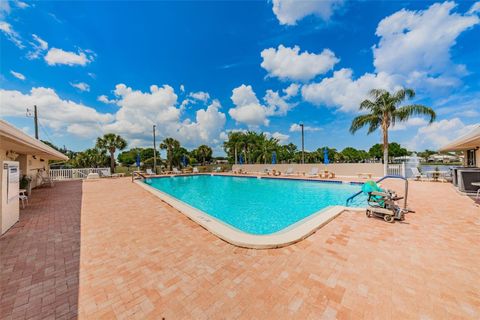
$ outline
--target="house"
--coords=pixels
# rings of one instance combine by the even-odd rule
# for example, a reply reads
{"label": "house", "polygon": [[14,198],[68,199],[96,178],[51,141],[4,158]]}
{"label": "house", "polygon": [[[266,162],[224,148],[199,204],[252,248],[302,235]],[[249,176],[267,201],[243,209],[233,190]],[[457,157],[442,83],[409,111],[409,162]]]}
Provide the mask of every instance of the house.
{"label": "house", "polygon": [[459,151],[463,151],[464,155],[463,165],[470,167],[480,167],[480,125],[477,125],[474,129],[465,135],[460,137],[448,144],[444,146],[439,150],[440,152]]}

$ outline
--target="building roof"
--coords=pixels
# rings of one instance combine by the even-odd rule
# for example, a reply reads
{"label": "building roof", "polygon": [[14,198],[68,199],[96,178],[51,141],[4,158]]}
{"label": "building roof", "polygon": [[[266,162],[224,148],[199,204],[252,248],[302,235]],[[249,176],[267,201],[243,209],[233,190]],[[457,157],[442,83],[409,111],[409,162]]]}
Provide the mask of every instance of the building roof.
{"label": "building roof", "polygon": [[459,151],[466,150],[475,149],[480,147],[480,125],[477,125],[473,130],[465,135],[460,137],[448,144],[438,150],[442,152],[447,151]]}
{"label": "building roof", "polygon": [[0,148],[9,151],[13,151],[20,154],[26,154],[42,156],[44,158],[48,160],[68,160],[67,156],[44,143],[32,137],[5,121],[0,119]]}

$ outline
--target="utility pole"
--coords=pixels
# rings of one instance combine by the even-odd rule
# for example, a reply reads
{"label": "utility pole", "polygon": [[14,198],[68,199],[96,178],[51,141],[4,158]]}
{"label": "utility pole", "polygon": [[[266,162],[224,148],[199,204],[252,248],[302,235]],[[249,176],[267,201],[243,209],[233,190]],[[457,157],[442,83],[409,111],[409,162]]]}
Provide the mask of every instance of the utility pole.
{"label": "utility pole", "polygon": [[302,164],[306,163],[305,162],[304,153],[304,124],[302,123],[300,124],[301,128],[302,144]]}
{"label": "utility pole", "polygon": [[35,137],[38,141],[39,138],[38,133],[38,118],[37,107],[38,106],[34,105],[34,116],[35,132]]}
{"label": "utility pole", "polygon": [[154,170],[155,174],[157,173],[156,166],[156,132],[155,134],[156,125],[153,125],[153,141],[154,157]]}

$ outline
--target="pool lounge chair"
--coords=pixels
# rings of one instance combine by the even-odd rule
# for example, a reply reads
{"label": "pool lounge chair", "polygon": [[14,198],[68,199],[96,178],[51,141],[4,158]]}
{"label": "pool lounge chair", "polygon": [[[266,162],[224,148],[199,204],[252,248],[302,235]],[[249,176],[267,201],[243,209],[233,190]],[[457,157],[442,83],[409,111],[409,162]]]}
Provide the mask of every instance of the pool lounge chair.
{"label": "pool lounge chair", "polygon": [[310,173],[307,174],[308,177],[318,177],[319,175],[319,169],[316,167],[315,167],[311,169]]}
{"label": "pool lounge chair", "polygon": [[286,176],[296,175],[295,174],[293,167],[289,167],[284,174]]}
{"label": "pool lounge chair", "polygon": [[412,174],[415,179],[416,180],[420,180],[420,181],[424,180],[428,180],[428,177],[425,175],[420,173],[419,169],[417,167],[413,167],[412,169],[411,167]]}
{"label": "pool lounge chair", "polygon": [[146,174],[149,175],[156,175],[156,173],[152,171],[153,170],[149,168],[147,169],[146,170]]}
{"label": "pool lounge chair", "polygon": [[100,176],[102,177],[109,178],[118,177],[118,174],[110,174],[112,173],[108,170],[100,170]]}
{"label": "pool lounge chair", "polygon": [[174,173],[172,174],[182,174],[182,172],[176,168],[174,167],[172,172]]}
{"label": "pool lounge chair", "polygon": [[194,173],[199,173],[199,171],[197,167],[194,167],[192,171]]}

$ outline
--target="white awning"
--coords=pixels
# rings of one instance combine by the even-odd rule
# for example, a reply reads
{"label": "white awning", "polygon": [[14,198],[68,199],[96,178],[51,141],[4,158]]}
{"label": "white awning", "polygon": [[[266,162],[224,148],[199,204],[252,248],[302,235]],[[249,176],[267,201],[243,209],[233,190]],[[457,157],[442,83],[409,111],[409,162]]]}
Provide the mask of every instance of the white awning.
{"label": "white awning", "polygon": [[465,135],[460,137],[448,144],[442,147],[439,151],[443,152],[448,151],[459,151],[475,149],[480,147],[480,125],[477,125],[472,131]]}
{"label": "white awning", "polygon": [[30,136],[3,120],[0,120],[0,149],[8,151],[13,151],[19,154],[24,154],[41,156],[47,160],[68,160],[68,157],[62,153],[54,149],[42,142]]}

